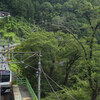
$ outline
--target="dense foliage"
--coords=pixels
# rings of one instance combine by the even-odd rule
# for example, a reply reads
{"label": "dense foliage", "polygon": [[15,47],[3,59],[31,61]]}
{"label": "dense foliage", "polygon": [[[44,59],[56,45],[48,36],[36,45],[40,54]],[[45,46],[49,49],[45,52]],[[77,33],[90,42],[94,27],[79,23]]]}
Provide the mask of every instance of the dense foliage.
{"label": "dense foliage", "polygon": [[[57,31],[58,29],[57,25],[63,25],[72,30],[72,32],[76,33],[79,37],[86,35],[87,37],[91,33],[91,29],[89,29],[88,17],[91,19],[89,20],[93,20],[93,24],[95,20],[96,22],[99,20],[100,6],[99,7],[100,1],[98,0],[94,0],[96,1],[90,0],[27,0],[29,1],[25,0],[1,0],[0,3],[0,10],[3,11],[7,11],[11,13],[11,15],[16,16],[24,17],[25,18],[29,21],[33,23],[35,23],[40,26],[44,28],[49,31]],[[96,36],[98,40],[99,44],[100,43],[99,36],[100,38],[99,32],[97,32]],[[96,20],[95,19],[96,17]]]}
{"label": "dense foliage", "polygon": [[2,37],[2,38],[7,40],[7,39],[9,35],[10,41],[11,42],[19,42],[25,40],[23,39],[27,39],[27,36],[30,34],[32,34],[32,32],[37,31],[39,28],[37,26],[27,22],[27,20],[21,17],[15,17],[17,18],[11,17],[5,17],[3,20],[1,17],[0,22],[0,37]]}
{"label": "dense foliage", "polygon": [[[21,45],[16,49],[17,51],[36,52],[41,52],[42,56],[41,58],[42,64],[42,66],[45,72],[61,86],[65,89],[64,90],[57,87],[51,80],[50,82],[54,88],[58,95],[61,100],[99,100],[100,98],[100,32],[100,0],[1,0],[0,3],[0,10],[2,11],[6,11],[10,12],[13,17],[6,18],[2,19],[0,19],[0,36],[4,38],[5,40],[9,36],[12,42],[16,41],[18,42],[22,40]],[[37,87],[37,83],[36,70],[33,69],[29,67],[26,70],[27,64],[28,64],[36,68],[38,67],[38,58],[39,57],[30,55],[28,56],[33,56],[28,59],[26,59],[28,55],[24,54],[22,58],[23,62],[25,59],[25,64],[18,64],[20,67],[20,73],[28,78],[35,90]],[[44,100],[55,100],[57,99],[55,95],[51,92],[49,86],[46,81],[45,78],[42,72],[42,82],[41,86],[42,88],[41,95],[43,99]],[[18,56],[16,59],[19,60]]]}

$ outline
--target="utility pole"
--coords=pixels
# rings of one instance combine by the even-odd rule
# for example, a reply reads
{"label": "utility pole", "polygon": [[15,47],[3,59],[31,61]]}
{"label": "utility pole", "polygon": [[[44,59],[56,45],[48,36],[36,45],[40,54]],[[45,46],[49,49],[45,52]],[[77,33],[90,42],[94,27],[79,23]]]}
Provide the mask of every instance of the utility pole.
{"label": "utility pole", "polygon": [[10,60],[10,45],[9,36],[8,39],[8,60]]}
{"label": "utility pole", "polygon": [[39,56],[38,69],[38,100],[40,100],[41,90],[41,53],[39,51],[39,55],[37,56]]}

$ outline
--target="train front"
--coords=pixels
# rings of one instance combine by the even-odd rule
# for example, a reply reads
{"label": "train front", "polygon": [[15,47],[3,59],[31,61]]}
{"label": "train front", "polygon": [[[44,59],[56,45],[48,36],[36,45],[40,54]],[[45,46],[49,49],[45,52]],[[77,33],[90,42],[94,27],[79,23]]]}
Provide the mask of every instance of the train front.
{"label": "train front", "polygon": [[1,93],[9,92],[10,90],[11,85],[12,81],[12,79],[11,75],[12,77],[11,72],[10,70],[0,70],[0,85]]}

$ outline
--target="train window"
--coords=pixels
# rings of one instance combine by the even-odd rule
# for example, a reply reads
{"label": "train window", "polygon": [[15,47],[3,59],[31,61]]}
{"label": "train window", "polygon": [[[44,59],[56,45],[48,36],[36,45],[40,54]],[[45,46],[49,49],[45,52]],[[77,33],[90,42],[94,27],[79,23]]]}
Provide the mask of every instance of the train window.
{"label": "train window", "polygon": [[0,71],[0,82],[9,82],[10,78],[10,71],[6,71],[2,70],[4,71]]}
{"label": "train window", "polygon": [[10,75],[2,75],[1,78],[1,82],[9,82],[10,78]]}

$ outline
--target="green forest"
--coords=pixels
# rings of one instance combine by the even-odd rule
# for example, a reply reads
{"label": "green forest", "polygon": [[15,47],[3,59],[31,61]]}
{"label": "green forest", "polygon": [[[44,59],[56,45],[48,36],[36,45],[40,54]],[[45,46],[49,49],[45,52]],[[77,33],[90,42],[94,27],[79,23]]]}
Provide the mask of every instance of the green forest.
{"label": "green forest", "polygon": [[[100,0],[0,0],[0,11],[8,12],[12,15],[9,17],[0,18],[0,38],[7,39],[8,35],[10,39],[10,43],[16,42],[21,44],[14,51],[33,52],[41,52],[41,63],[42,67],[41,80],[41,100],[100,100],[100,32]],[[29,67],[25,68],[26,64],[32,66],[36,69],[38,69],[38,57],[30,55],[33,56],[25,61],[25,64],[12,64],[13,69],[17,67],[19,71],[19,74],[24,76],[28,78],[37,95],[37,80],[36,73],[37,71]],[[21,59],[26,59],[27,55],[25,53]],[[20,61],[19,57],[16,57],[16,60]],[[47,84],[49,80],[50,84]],[[50,85],[51,83],[51,89]]]}

